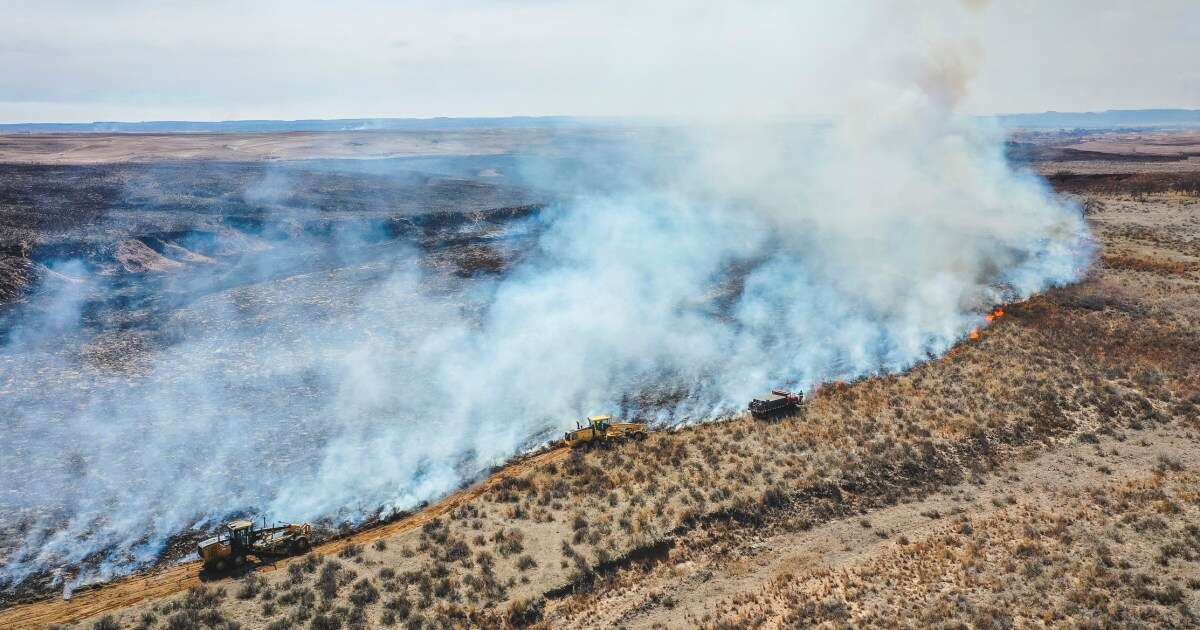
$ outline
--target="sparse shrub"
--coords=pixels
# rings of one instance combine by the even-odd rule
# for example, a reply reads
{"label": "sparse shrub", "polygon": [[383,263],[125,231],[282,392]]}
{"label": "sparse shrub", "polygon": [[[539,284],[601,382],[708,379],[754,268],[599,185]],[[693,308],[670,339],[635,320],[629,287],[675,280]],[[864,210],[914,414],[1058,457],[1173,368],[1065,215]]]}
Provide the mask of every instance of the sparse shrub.
{"label": "sparse shrub", "polygon": [[360,608],[364,607],[375,602],[379,599],[379,591],[366,577],[356,582],[349,597],[350,601],[355,607]]}
{"label": "sparse shrub", "polygon": [[1181,588],[1177,584],[1173,583],[1164,589],[1156,593],[1155,600],[1160,604],[1166,606],[1178,604],[1183,601],[1185,596]]}
{"label": "sparse shrub", "polygon": [[166,626],[167,630],[199,630],[202,625],[199,613],[195,610],[182,610],[170,616],[167,620]]}
{"label": "sparse shrub", "polygon": [[262,581],[260,577],[253,573],[249,573],[243,578],[241,586],[235,594],[236,598],[240,600],[247,600],[252,599],[257,596],[262,586]]}
{"label": "sparse shrub", "polygon": [[459,597],[457,591],[457,584],[449,578],[443,578],[434,585],[433,595],[441,599],[447,599],[455,602]]}
{"label": "sparse shrub", "polygon": [[520,530],[514,529],[506,531],[502,530],[496,534],[495,539],[498,543],[497,550],[503,557],[508,557],[524,550],[523,539],[524,541],[524,535]]}
{"label": "sparse shrub", "polygon": [[444,548],[443,557],[447,562],[452,562],[464,559],[470,556],[470,548],[466,541],[460,538],[456,538],[449,541]]}
{"label": "sparse shrub", "polygon": [[337,557],[344,559],[354,559],[360,557],[363,551],[363,546],[359,544],[352,544],[347,546],[338,552]]}
{"label": "sparse shrub", "polygon": [[294,609],[290,620],[293,627],[297,626],[311,618],[313,611],[311,605],[303,604]]}
{"label": "sparse shrub", "polygon": [[1185,468],[1178,459],[1160,454],[1157,459],[1157,464],[1156,468],[1161,472],[1168,472],[1166,471],[1177,472],[1181,471]]}
{"label": "sparse shrub", "polygon": [[521,599],[512,602],[509,606],[506,616],[506,620],[512,627],[521,627],[529,625],[536,622],[541,618],[543,603],[541,600],[535,601],[527,599]]}
{"label": "sparse shrub", "polygon": [[381,552],[387,550],[387,544],[385,540],[381,538],[377,540],[373,543],[372,547],[375,551],[379,551]]}
{"label": "sparse shrub", "polygon": [[407,598],[403,596],[398,596],[390,599],[383,604],[385,610],[394,613],[399,620],[403,620],[409,617],[411,610],[411,604]]}
{"label": "sparse shrub", "polygon": [[764,492],[760,503],[765,507],[771,509],[777,509],[785,507],[788,503],[788,497],[786,491],[782,488],[778,486],[773,486]]}
{"label": "sparse shrub", "polygon": [[340,565],[335,562],[329,562],[323,566],[316,582],[316,588],[324,600],[331,600],[335,598],[337,594],[339,586],[338,576]]}
{"label": "sparse shrub", "polygon": [[[345,620],[346,626],[352,630],[363,630],[366,626],[366,614],[364,608],[356,607],[349,611],[345,616]],[[345,610],[342,608],[338,608],[339,613]]]}
{"label": "sparse shrub", "polygon": [[198,610],[215,607],[225,596],[225,589],[221,589],[211,590],[206,587],[200,586],[196,586],[188,590],[182,603],[183,608],[189,610]]}
{"label": "sparse shrub", "polygon": [[286,591],[279,597],[279,602],[284,605],[298,604],[302,606],[312,606],[315,602],[315,596],[314,591],[310,588],[294,588],[294,590]]}
{"label": "sparse shrub", "polygon": [[526,554],[518,558],[517,567],[520,571],[526,571],[537,566],[536,562],[530,555]]}
{"label": "sparse shrub", "polygon": [[323,613],[317,613],[312,619],[309,627],[313,630],[339,630],[342,626],[341,618],[335,615],[327,615]]}
{"label": "sparse shrub", "polygon": [[140,616],[139,628],[147,629],[153,627],[157,619],[156,615],[151,611],[145,611]]}
{"label": "sparse shrub", "polygon": [[428,576],[435,579],[445,577],[449,575],[449,568],[445,562],[435,560],[432,564],[428,565]]}
{"label": "sparse shrub", "polygon": [[119,630],[119,625],[113,616],[109,615],[106,615],[92,625],[93,630]]}

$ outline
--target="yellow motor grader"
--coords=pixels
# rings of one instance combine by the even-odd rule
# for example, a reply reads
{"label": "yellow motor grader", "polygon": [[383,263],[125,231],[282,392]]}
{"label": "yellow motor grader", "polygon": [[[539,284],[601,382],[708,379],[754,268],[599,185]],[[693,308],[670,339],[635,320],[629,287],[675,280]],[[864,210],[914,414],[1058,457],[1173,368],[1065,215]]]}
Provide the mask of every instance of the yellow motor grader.
{"label": "yellow motor grader", "polygon": [[596,445],[605,445],[621,441],[630,438],[640,441],[646,438],[648,434],[646,424],[642,422],[612,422],[612,417],[608,415],[588,416],[587,427],[577,422],[577,429],[566,433],[564,437],[564,443],[570,448],[589,447]]}
{"label": "yellow motor grader", "polygon": [[256,528],[251,520],[234,520],[221,527],[217,536],[204,540],[198,544],[198,552],[205,568],[220,571],[245,565],[250,554],[259,557],[266,555],[282,556],[303,554],[310,549],[312,537],[311,527],[308,523],[298,524],[287,524],[271,527]]}

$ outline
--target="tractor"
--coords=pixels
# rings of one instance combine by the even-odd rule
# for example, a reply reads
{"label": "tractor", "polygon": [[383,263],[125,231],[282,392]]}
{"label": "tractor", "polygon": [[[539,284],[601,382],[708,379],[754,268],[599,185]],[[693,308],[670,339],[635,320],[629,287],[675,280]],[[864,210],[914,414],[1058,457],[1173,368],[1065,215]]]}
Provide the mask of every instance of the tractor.
{"label": "tractor", "polygon": [[612,422],[612,417],[607,415],[588,416],[587,427],[577,422],[577,429],[566,433],[564,437],[564,443],[570,448],[586,448],[596,445],[607,445],[630,438],[640,441],[646,438],[648,434],[646,424],[642,422]]}
{"label": "tractor", "polygon": [[256,528],[251,520],[236,520],[223,525],[216,536],[200,542],[197,549],[206,569],[220,571],[245,565],[248,556],[253,555],[260,558],[265,555],[281,556],[302,554],[308,551],[311,545],[312,533],[310,524],[287,524],[271,527]]}

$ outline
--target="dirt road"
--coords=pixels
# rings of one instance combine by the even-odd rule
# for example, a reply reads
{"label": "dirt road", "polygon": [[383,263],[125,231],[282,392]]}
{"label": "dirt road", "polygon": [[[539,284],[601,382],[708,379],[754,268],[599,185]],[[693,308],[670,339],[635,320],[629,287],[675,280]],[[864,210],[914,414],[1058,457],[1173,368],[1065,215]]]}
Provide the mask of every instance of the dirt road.
{"label": "dirt road", "polygon": [[[199,561],[192,561],[160,570],[132,576],[88,590],[77,592],[71,599],[50,599],[19,605],[0,611],[0,629],[35,628],[75,621],[110,611],[132,606],[146,600],[165,597],[202,584]],[[405,518],[316,546],[312,553],[319,555],[333,555],[351,545],[368,543],[416,528],[455,509],[507,478],[518,476],[533,469],[564,458],[570,453],[569,449],[563,447],[529,456],[513,462],[481,482],[452,494],[438,502]],[[295,558],[285,558],[255,569],[264,573],[284,568]]]}

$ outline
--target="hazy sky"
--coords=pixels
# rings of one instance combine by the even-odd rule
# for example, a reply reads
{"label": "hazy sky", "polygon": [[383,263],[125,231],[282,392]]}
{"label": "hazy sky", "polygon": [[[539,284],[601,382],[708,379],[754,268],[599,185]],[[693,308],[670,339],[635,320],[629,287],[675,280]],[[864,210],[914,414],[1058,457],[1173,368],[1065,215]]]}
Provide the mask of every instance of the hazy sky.
{"label": "hazy sky", "polygon": [[0,122],[121,120],[545,115],[665,115],[688,116],[824,114],[837,111],[851,94],[873,81],[906,82],[931,62],[948,67],[966,86],[961,106],[975,113],[1158,107],[1200,107],[1200,1],[1021,0],[819,1],[743,0],[739,2],[514,0],[288,2],[0,0]]}

